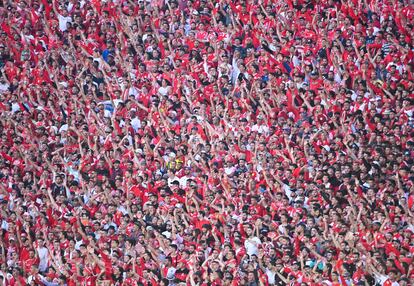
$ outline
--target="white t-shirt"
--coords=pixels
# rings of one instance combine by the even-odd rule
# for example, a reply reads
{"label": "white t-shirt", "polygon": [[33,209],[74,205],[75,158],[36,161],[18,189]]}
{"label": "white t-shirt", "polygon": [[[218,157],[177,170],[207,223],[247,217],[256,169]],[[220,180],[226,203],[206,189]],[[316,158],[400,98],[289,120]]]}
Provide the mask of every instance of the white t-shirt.
{"label": "white t-shirt", "polygon": [[245,240],[244,247],[245,245],[246,252],[249,256],[254,255],[258,255],[258,245],[262,244],[261,243],[261,240],[257,237],[253,237]]}
{"label": "white t-shirt", "polygon": [[48,249],[45,247],[39,247],[37,250],[39,257],[39,271],[43,272],[47,269],[49,265],[48,256]]}
{"label": "white t-shirt", "polygon": [[176,176],[175,176],[171,178],[169,177],[167,181],[168,181],[168,186],[171,187],[172,187],[172,182],[176,181],[180,182],[180,179]]}
{"label": "white t-shirt", "polygon": [[0,93],[2,93],[8,90],[10,85],[6,82],[3,84],[4,83],[0,83]]}
{"label": "white t-shirt", "polygon": [[20,105],[17,103],[12,103],[12,112],[14,113],[18,111],[20,111]]}
{"label": "white t-shirt", "polygon": [[136,133],[140,127],[141,129],[141,122],[139,118],[137,117],[133,118],[131,121],[131,125],[133,128]]}
{"label": "white t-shirt", "polygon": [[75,243],[75,248],[76,250],[80,250],[80,246],[85,243],[82,241],[84,240],[80,240]]}
{"label": "white t-shirt", "polygon": [[70,16],[66,16],[66,17],[62,15],[58,14],[59,27],[60,31],[64,32],[65,31],[67,30],[67,24],[68,22],[72,22],[72,18]]}
{"label": "white t-shirt", "polygon": [[166,86],[168,87],[163,87],[161,86],[158,90],[159,93],[164,96],[167,95],[170,89],[170,87]]}
{"label": "white t-shirt", "polygon": [[268,283],[271,285],[275,283],[275,278],[276,272],[271,271],[270,269],[269,270],[267,267],[265,272],[268,278]]}
{"label": "white t-shirt", "polygon": [[252,131],[255,131],[261,134],[264,133],[268,133],[269,131],[269,127],[265,125],[256,125],[258,124],[254,125],[252,128]]}
{"label": "white t-shirt", "polygon": [[[383,285],[389,278],[389,276],[387,275],[385,275],[374,273],[374,277],[377,283],[380,283],[378,284]],[[399,283],[398,282],[394,282],[390,285],[395,286],[399,286]]]}
{"label": "white t-shirt", "polygon": [[187,186],[187,182],[189,178],[190,177],[186,175],[184,176],[179,179],[180,186],[181,188],[185,188]]}
{"label": "white t-shirt", "polygon": [[279,225],[278,229],[279,233],[284,234],[282,235],[287,235],[287,231],[285,226],[281,225]]}

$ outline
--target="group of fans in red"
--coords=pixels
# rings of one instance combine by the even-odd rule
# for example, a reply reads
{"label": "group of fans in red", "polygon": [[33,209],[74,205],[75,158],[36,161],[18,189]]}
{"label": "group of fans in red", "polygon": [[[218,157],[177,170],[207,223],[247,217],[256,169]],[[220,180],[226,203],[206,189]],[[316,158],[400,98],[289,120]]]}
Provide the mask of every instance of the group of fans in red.
{"label": "group of fans in red", "polygon": [[257,286],[278,285],[301,286],[397,286],[414,285],[414,83],[413,78],[414,8],[411,0],[217,0],[4,0],[0,9],[0,286],[47,285],[123,285]]}

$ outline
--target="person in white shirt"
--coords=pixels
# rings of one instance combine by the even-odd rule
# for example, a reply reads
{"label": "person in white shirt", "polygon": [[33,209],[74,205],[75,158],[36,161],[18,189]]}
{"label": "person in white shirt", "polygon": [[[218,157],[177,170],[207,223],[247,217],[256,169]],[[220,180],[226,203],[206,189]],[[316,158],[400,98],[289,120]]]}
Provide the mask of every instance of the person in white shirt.
{"label": "person in white shirt", "polygon": [[263,115],[259,115],[258,118],[258,123],[252,126],[252,131],[258,132],[260,134],[268,134],[269,132],[269,128],[266,124],[264,120],[264,119]]}
{"label": "person in white shirt", "polygon": [[39,259],[39,264],[38,269],[39,267],[39,272],[43,273],[47,271],[49,264],[49,253],[48,249],[44,246],[44,242],[43,239],[39,239],[38,241],[38,245],[36,249]]}
{"label": "person in white shirt", "polygon": [[65,32],[66,31],[68,27],[67,28],[69,22],[72,23],[72,17],[70,16],[68,16],[68,12],[66,9],[62,10],[62,14],[60,13],[56,7],[56,3],[57,2],[53,1],[53,9],[58,19],[59,25],[59,30],[63,32]]}
{"label": "person in white shirt", "polygon": [[249,225],[245,227],[246,237],[247,237],[244,243],[244,246],[246,250],[246,252],[249,256],[254,255],[258,255],[259,244],[260,245],[261,244],[261,240],[258,237],[254,236],[254,232],[252,226]]}
{"label": "person in white shirt", "polygon": [[8,82],[2,79],[0,81],[0,94],[5,92],[9,89],[10,85]]}
{"label": "person in white shirt", "polygon": [[173,171],[169,170],[168,173],[168,177],[167,182],[168,180],[168,186],[171,187],[173,186],[173,182],[175,181],[179,182],[180,180],[174,173]]}
{"label": "person in white shirt", "polygon": [[132,108],[130,111],[131,121],[131,125],[133,128],[136,133],[141,127],[141,122],[138,116],[137,111],[135,108]]}
{"label": "person in white shirt", "polygon": [[180,187],[182,188],[186,188],[187,186],[187,182],[190,178],[190,175],[191,167],[185,167],[184,170],[184,174],[183,176],[179,178]]}

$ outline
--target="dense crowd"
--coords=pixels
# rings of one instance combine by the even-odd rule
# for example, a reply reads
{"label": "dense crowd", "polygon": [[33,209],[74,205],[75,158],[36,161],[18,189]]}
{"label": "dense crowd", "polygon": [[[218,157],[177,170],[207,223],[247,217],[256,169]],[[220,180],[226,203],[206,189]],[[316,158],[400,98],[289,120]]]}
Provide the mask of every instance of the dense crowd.
{"label": "dense crowd", "polygon": [[413,78],[414,8],[411,0],[248,0],[244,1],[180,0],[4,0],[0,9],[0,223],[0,286],[47,285],[158,285],[247,286],[288,285],[297,286],[414,285],[414,83]]}

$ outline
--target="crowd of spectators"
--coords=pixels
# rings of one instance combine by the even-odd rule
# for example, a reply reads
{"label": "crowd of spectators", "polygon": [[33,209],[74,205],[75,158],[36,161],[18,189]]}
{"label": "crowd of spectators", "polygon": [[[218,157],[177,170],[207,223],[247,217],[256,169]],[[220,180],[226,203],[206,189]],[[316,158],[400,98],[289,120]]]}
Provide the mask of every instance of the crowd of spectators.
{"label": "crowd of spectators", "polygon": [[414,83],[413,79],[414,9],[411,0],[106,0],[3,0],[0,9],[0,232],[0,286],[56,285],[187,285],[194,286],[249,285],[331,286],[372,285],[396,286],[414,285],[414,117]]}

